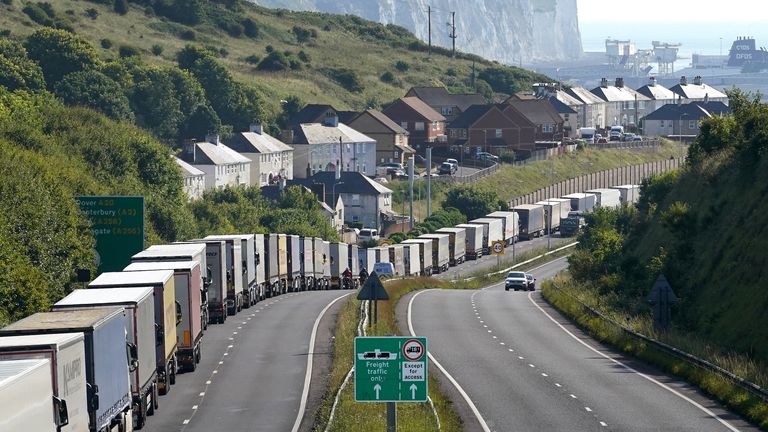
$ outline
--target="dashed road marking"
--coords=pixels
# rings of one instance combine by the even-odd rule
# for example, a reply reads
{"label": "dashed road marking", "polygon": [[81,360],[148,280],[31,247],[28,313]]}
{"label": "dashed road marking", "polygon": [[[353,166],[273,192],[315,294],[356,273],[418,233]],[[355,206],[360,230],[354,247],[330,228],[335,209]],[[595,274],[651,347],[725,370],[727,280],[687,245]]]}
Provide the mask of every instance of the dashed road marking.
{"label": "dashed road marking", "polygon": [[535,365],[533,364],[529,364],[529,367],[534,368],[535,368]]}
{"label": "dashed road marking", "polygon": [[198,405],[193,405],[192,409],[195,410],[199,409],[198,408]]}
{"label": "dashed road marking", "polygon": [[183,422],[184,425],[187,425],[190,421],[190,419],[185,419]]}
{"label": "dashed road marking", "polygon": [[545,373],[542,373],[540,374],[544,377],[548,377],[549,376]]}
{"label": "dashed road marking", "polygon": [[[201,397],[205,395],[205,392],[200,392],[199,395]],[[210,381],[207,381],[206,384],[210,384]]]}
{"label": "dashed road marking", "polygon": [[584,407],[587,412],[592,412],[592,409],[589,407]]}
{"label": "dashed road marking", "polygon": [[577,396],[573,395],[575,394],[570,394],[570,397],[574,399],[577,399]]}
{"label": "dashed road marking", "polygon": [[601,421],[600,424],[601,426],[606,427],[607,427],[607,423]]}

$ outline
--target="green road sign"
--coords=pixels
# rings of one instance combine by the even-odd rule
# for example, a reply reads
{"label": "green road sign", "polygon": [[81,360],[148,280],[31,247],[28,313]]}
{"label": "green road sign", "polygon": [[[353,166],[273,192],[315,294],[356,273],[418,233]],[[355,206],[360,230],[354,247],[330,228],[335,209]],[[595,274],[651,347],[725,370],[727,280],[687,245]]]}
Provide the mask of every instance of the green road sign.
{"label": "green road sign", "polygon": [[130,262],[130,257],[144,249],[144,198],[140,196],[80,196],[75,198],[81,210],[91,221],[91,230],[96,240],[97,263],[97,273],[123,270]]}
{"label": "green road sign", "polygon": [[427,398],[427,365],[427,337],[355,337],[355,401],[360,402],[425,402]]}

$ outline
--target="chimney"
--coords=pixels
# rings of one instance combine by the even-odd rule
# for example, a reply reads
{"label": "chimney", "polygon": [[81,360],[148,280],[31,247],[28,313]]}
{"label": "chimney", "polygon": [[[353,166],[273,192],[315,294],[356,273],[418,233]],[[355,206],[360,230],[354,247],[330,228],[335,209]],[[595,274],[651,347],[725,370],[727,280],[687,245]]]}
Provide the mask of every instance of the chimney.
{"label": "chimney", "polygon": [[280,137],[280,141],[281,141],[286,144],[293,144],[294,142],[294,131],[291,129],[287,129],[289,130],[285,130],[281,131]]}
{"label": "chimney", "polygon": [[687,85],[687,80],[686,76],[682,76],[680,80],[680,85]]}
{"label": "chimney", "polygon": [[253,123],[255,124],[251,124],[249,128],[249,131],[260,135],[263,134],[263,128],[261,124],[259,123]]}
{"label": "chimney", "polygon": [[617,77],[615,80],[615,87],[622,88],[624,87],[624,81],[623,77]]}
{"label": "chimney", "polygon": [[333,115],[330,115],[324,118],[323,125],[326,126],[333,127],[337,127],[339,122],[338,117],[338,115],[334,113]]}
{"label": "chimney", "polygon": [[195,139],[185,139],[182,144],[183,146],[182,159],[193,164],[195,160],[196,150]]}
{"label": "chimney", "polygon": [[219,137],[218,133],[215,132],[211,134],[207,134],[205,138],[206,142],[210,142],[209,143],[218,145],[219,143]]}
{"label": "chimney", "polygon": [[698,86],[701,86],[703,83],[702,77],[701,76],[698,76],[694,77],[694,84]]}
{"label": "chimney", "polygon": [[649,85],[653,87],[654,86],[656,86],[657,82],[657,81],[656,77],[650,77],[650,83]]}
{"label": "chimney", "polygon": [[608,86],[608,81],[605,77],[601,79],[601,87],[603,88],[607,88]]}

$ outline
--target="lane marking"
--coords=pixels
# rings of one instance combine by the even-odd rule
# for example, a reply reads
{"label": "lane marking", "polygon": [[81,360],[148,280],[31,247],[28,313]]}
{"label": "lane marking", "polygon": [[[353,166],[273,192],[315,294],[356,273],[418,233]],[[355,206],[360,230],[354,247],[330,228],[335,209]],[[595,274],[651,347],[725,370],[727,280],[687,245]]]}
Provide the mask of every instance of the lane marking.
{"label": "lane marking", "polygon": [[585,410],[588,412],[592,412],[592,409],[588,407],[585,407]]}
{"label": "lane marking", "polygon": [[[464,399],[469,406],[484,432],[491,432],[491,431],[483,417],[473,402],[464,390],[452,375],[440,364],[432,353],[428,351],[427,356],[432,362],[449,380]],[[433,291],[433,289],[428,289],[430,290],[419,291],[410,298],[407,310],[407,318],[409,331],[412,336],[416,336],[412,321],[412,307],[414,299],[424,292]]]}
{"label": "lane marking", "polygon": [[723,419],[711,410],[703,406],[687,396],[646,374],[641,372],[622,362],[613,358],[594,348],[579,338],[556,320],[551,315],[535,302],[532,297],[532,293],[528,292],[528,300],[558,327],[576,341],[598,355],[632,372],[664,389],[686,401],[701,411],[715,419],[732,432],[739,432],[739,430]]}
{"label": "lane marking", "polygon": [[326,305],[319,314],[316,319],[313,326],[309,342],[307,360],[307,366],[305,376],[304,386],[302,392],[299,408],[295,422],[292,429],[292,432],[298,432],[301,423],[303,419],[308,397],[309,388],[312,375],[312,368],[314,352],[314,347],[318,328],[321,320],[328,309],[336,302],[352,294],[351,292],[336,298]]}
{"label": "lane marking", "polygon": [[190,421],[190,419],[186,419],[183,421],[183,425],[187,425]]}
{"label": "lane marking", "polygon": [[544,377],[548,377],[549,376],[545,373],[542,373],[540,374]]}
{"label": "lane marking", "polygon": [[606,423],[602,421],[600,423],[601,426],[606,427],[607,427],[607,423]]}
{"label": "lane marking", "polygon": [[577,398],[574,394],[570,394],[570,397],[574,399],[578,399]]}
{"label": "lane marking", "polygon": [[199,409],[198,408],[198,405],[193,405],[192,409],[195,410]]}

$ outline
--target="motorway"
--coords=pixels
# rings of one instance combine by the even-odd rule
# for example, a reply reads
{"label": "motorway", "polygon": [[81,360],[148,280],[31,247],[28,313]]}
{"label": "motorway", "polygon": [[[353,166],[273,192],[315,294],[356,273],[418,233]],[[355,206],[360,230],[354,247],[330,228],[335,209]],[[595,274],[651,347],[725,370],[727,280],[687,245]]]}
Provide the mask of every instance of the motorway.
{"label": "motorway", "polygon": [[[447,391],[465,422],[465,431],[754,431],[758,430],[686,384],[623,356],[591,339],[545,303],[538,292],[506,292],[500,283],[481,290],[427,290],[403,298],[397,309],[402,323],[409,320],[415,334],[428,337],[430,353],[460,386],[460,390],[442,373],[438,373],[442,387]],[[532,271],[540,283],[567,267],[566,260],[561,258]],[[429,366],[436,371],[434,360]]]}
{"label": "motorway", "polygon": [[[336,313],[350,291],[313,291],[284,295],[266,300],[227,319],[223,325],[210,325],[204,336],[201,362],[195,372],[178,375],[176,383],[168,395],[159,397],[160,407],[143,430],[149,432],[168,432],[172,431],[201,432],[221,431],[234,432],[310,430],[313,422],[313,413],[323,394],[325,374],[330,364],[330,345]],[[312,386],[306,380],[310,339],[317,320],[318,329],[313,358]],[[304,393],[308,390],[309,402],[304,410],[307,415],[298,416]],[[340,299],[327,309],[321,321],[318,317],[336,299]]]}

